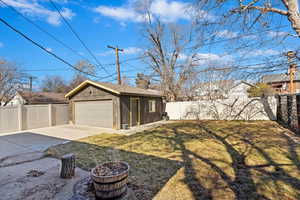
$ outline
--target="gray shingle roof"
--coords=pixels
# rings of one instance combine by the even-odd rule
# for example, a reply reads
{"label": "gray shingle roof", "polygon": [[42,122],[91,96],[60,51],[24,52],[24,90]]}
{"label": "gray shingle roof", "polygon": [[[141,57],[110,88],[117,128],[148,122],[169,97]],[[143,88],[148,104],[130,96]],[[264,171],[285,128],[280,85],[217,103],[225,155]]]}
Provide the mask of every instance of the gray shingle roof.
{"label": "gray shingle roof", "polygon": [[[289,75],[282,73],[284,74],[276,74],[264,75],[262,78],[262,82],[266,83],[279,82],[287,82],[291,79],[289,79]],[[300,79],[300,71],[296,71],[296,75],[295,80],[299,81]]]}
{"label": "gray shingle roof", "polygon": [[33,93],[27,92],[23,92],[19,91],[18,93],[20,94],[25,101],[29,104],[51,104],[51,103],[55,104],[59,104],[68,103],[68,100],[63,96],[65,95],[61,93],[47,92],[31,92]]}
{"label": "gray shingle roof", "polygon": [[163,96],[162,92],[160,91],[149,89],[143,89],[135,87],[133,87],[126,85],[121,85],[105,82],[95,82],[97,83],[113,90],[117,91],[122,94],[125,95],[131,94],[134,95],[139,95],[156,96]]}

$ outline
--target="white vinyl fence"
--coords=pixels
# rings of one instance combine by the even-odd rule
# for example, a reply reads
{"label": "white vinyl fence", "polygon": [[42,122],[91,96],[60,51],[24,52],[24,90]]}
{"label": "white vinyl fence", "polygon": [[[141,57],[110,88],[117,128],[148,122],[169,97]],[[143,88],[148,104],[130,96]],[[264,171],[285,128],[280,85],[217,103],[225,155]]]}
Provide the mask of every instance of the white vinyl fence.
{"label": "white vinyl fence", "polygon": [[195,101],[173,102],[168,102],[166,105],[166,111],[171,120],[197,119],[202,120],[266,120],[276,120],[276,111],[277,105],[275,97],[269,97],[266,101],[259,98],[249,98],[245,97],[243,98],[237,98],[217,100],[205,100]]}
{"label": "white vinyl fence", "polygon": [[69,116],[68,112],[69,108],[68,104],[49,104],[47,105],[22,105],[15,107],[0,107],[0,133],[17,131],[45,127],[58,125],[69,124]]}

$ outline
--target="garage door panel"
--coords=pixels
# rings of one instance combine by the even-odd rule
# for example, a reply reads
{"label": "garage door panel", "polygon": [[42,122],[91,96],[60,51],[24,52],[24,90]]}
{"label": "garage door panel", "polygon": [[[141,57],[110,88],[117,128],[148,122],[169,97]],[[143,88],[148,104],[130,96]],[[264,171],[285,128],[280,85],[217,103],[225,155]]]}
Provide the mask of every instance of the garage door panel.
{"label": "garage door panel", "polygon": [[103,101],[91,101],[79,102],[75,102],[75,123],[79,125],[84,125],[102,127],[112,128],[113,126],[113,107],[112,100],[107,100]]}

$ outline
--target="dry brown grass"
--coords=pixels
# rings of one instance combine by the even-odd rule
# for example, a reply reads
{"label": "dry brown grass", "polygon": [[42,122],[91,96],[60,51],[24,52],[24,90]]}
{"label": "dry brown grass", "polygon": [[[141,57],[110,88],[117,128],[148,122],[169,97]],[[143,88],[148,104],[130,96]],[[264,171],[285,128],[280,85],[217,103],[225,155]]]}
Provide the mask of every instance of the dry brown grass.
{"label": "dry brown grass", "polygon": [[300,146],[283,133],[288,131],[282,128],[274,122],[266,121],[255,122],[229,121],[203,121],[197,122],[183,121],[161,126],[149,131],[142,132],[129,136],[102,134],[66,144],[57,146],[48,150],[50,154],[57,156],[72,152],[76,154],[79,167],[87,169],[94,167],[96,163],[111,160],[125,160],[132,166],[130,184],[134,188],[139,199],[175,200],[212,199],[280,199],[285,200],[300,199]]}

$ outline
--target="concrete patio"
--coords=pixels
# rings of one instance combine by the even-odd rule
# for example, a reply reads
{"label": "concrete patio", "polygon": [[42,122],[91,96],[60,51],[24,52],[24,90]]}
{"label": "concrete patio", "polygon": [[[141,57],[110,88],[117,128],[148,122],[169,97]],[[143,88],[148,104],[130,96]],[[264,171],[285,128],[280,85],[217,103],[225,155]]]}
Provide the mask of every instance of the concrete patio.
{"label": "concrete patio", "polygon": [[111,133],[116,132],[116,130],[108,129],[93,127],[77,126],[69,125],[62,125],[64,126],[59,126],[43,128],[29,130],[17,132],[5,133],[0,133],[0,160],[6,157],[15,155],[20,154],[32,152],[43,151],[51,146],[64,143],[86,137],[102,133]]}

